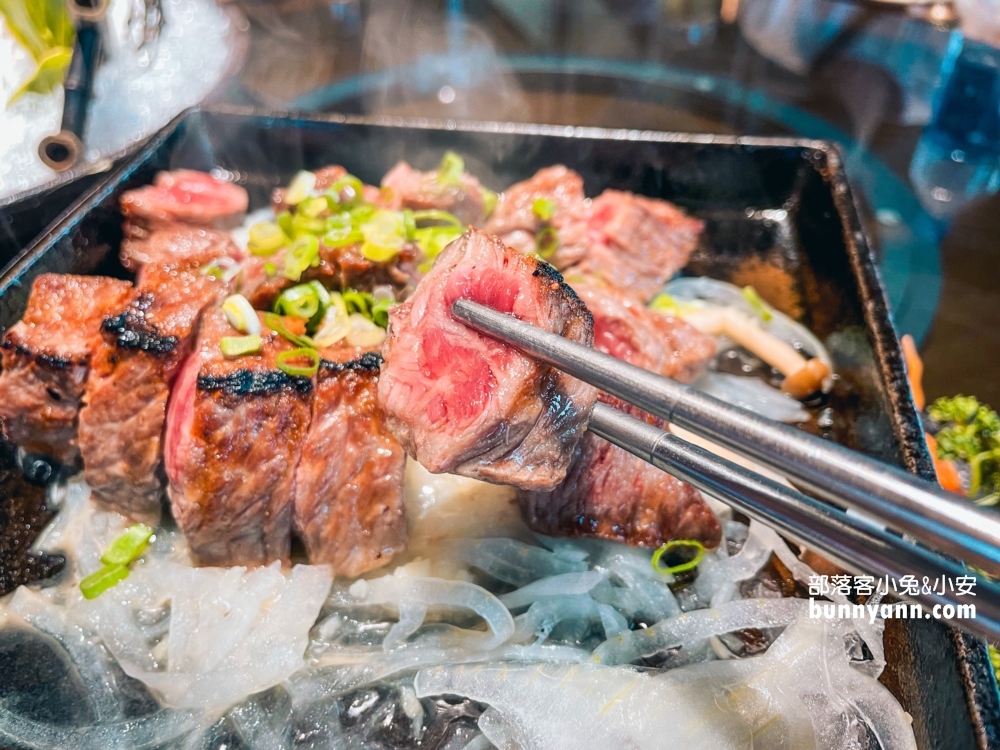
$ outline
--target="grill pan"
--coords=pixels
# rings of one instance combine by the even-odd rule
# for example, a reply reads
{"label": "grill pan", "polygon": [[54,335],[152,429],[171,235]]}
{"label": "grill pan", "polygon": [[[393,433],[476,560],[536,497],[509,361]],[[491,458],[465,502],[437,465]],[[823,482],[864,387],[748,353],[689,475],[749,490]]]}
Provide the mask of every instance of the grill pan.
{"label": "grill pan", "polygon": [[[748,138],[485,122],[435,121],[329,115],[308,117],[220,109],[185,111],[105,179],[89,187],[71,208],[7,266],[0,279],[0,329],[13,325],[23,314],[32,280],[41,273],[98,273],[127,277],[116,257],[122,230],[117,200],[123,191],[149,183],[158,171],[182,167],[212,171],[247,188],[252,209],[266,205],[273,188],[286,183],[298,169],[341,163],[364,181],[375,184],[396,161],[404,158],[422,170],[433,167],[446,149],[456,150],[486,186],[500,189],[546,166],[561,162],[582,174],[588,196],[610,187],[668,199],[706,221],[706,230],[687,271],[755,287],[772,305],[805,324],[827,344],[839,376],[827,402],[815,405],[807,429],[928,478],[935,476],[919,418],[909,392],[902,354],[878,274],[872,245],[865,234],[836,146],[820,141],[784,138]],[[888,666],[882,680],[912,716],[919,748],[945,750],[1000,747],[1000,698],[984,643],[933,621],[889,620],[885,637]],[[58,572],[61,560],[28,555],[27,549],[49,515],[43,504],[47,467],[35,463],[24,476],[11,445],[0,444],[0,593]],[[0,647],[0,674],[6,669]]]}

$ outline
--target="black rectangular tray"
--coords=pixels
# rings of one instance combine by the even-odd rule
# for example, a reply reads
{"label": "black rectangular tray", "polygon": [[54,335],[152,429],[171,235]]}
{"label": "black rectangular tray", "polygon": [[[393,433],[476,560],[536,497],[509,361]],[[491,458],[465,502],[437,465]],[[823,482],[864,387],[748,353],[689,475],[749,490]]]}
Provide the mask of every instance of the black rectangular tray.
{"label": "black rectangular tray", "polygon": [[[536,169],[560,162],[583,174],[588,196],[610,187],[670,199],[706,221],[706,230],[688,271],[754,286],[775,306],[803,322],[828,344],[839,376],[829,401],[836,417],[828,437],[931,479],[934,470],[907,384],[904,364],[869,242],[862,228],[837,147],[821,141],[767,138],[742,138],[549,126],[369,118],[336,115],[303,117],[230,110],[185,112],[104,180],[86,191],[62,217],[9,265],[0,278],[0,328],[10,327],[22,315],[32,280],[43,272],[103,273],[125,276],[116,258],[122,230],[118,199],[122,191],[148,183],[159,170],[183,167],[223,172],[250,191],[251,208],[267,205],[272,188],[287,182],[296,170],[336,163],[374,184],[399,158],[421,168],[430,168],[447,148],[457,151],[485,185],[498,189],[531,175]],[[943,750],[1000,747],[1000,700],[984,643],[931,621],[889,620],[886,632],[887,669],[882,679],[913,717],[918,746]],[[16,467],[10,446],[0,446],[0,567],[0,592],[47,573],[52,563],[23,555],[43,519],[41,488],[27,483]]]}

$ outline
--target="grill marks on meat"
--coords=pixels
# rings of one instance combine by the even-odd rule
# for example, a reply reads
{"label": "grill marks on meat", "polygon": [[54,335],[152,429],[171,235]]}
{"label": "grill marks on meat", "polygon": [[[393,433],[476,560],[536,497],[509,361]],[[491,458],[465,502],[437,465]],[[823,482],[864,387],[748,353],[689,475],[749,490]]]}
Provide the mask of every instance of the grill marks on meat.
{"label": "grill marks on meat", "polygon": [[213,277],[170,266],[155,264],[142,268],[132,300],[117,314],[105,319],[102,326],[104,339],[95,354],[80,416],[80,447],[84,462],[85,477],[98,501],[136,520],[158,521],[162,494],[161,443],[170,388],[181,364],[192,349],[202,311],[224,292],[224,284]]}
{"label": "grill marks on meat", "polygon": [[343,346],[323,351],[324,360],[316,377],[311,420],[296,472],[294,527],[304,542],[311,563],[332,564],[335,574],[353,577],[388,563],[406,544],[406,528],[403,501],[403,481],[406,456],[401,446],[390,434],[376,400],[380,355],[355,347]]}
{"label": "grill marks on meat", "polygon": [[262,564],[289,557],[295,471],[309,427],[313,384],[309,378],[289,376],[276,367],[276,355],[295,347],[265,326],[262,352],[233,359],[223,357],[220,348],[221,337],[236,335],[219,308],[205,313],[196,351],[185,365],[171,400],[165,445],[165,463],[173,514],[200,563],[210,565]]}
{"label": "grill marks on meat", "polygon": [[131,283],[108,278],[53,274],[43,274],[34,281],[24,317],[7,331],[1,343],[3,371],[0,377],[0,414],[7,437],[30,453],[49,455],[64,464],[72,466],[78,458],[77,419],[94,349],[99,345],[102,319],[121,307],[131,291]]}
{"label": "grill marks on meat", "polygon": [[450,472],[484,480],[535,489],[551,489],[563,480],[574,448],[583,433],[596,396],[596,390],[522,354],[515,349],[472,330],[451,316],[451,305],[457,298],[469,298],[589,346],[592,338],[592,318],[582,303],[552,267],[508,248],[497,238],[473,229],[447,247],[409,300],[390,311],[389,335],[383,350],[385,360],[378,386],[379,403],[386,412],[389,428],[410,454],[433,473]]}
{"label": "grill marks on meat", "polygon": [[614,190],[607,190],[592,202],[589,223],[588,251],[570,273],[599,274],[614,285],[637,295],[644,301],[651,299],[671,276],[686,265],[703,229],[703,222],[687,216],[682,210],[668,202]]}
{"label": "grill marks on meat", "polygon": [[[529,527],[544,534],[570,536],[596,536],[640,546],[655,547],[673,538],[697,539],[713,548],[721,540],[721,528],[717,519],[696,489],[588,432],[581,441],[566,480],[551,492],[518,492],[518,499]],[[714,340],[678,319],[668,318],[645,308],[638,300],[596,282],[572,285],[594,315],[594,348],[616,357],[674,379],[689,381],[695,379],[715,352]],[[663,429],[666,422],[602,392],[600,400]]]}
{"label": "grill marks on meat", "polygon": [[465,171],[455,183],[440,181],[438,171],[421,172],[412,168],[406,161],[400,161],[383,177],[382,187],[391,189],[393,207],[419,210],[436,209],[450,212],[467,225],[480,225],[484,219],[484,208],[483,189],[478,179]]}
{"label": "grill marks on meat", "polygon": [[229,229],[239,225],[248,207],[248,196],[245,190],[237,185],[219,180],[206,173],[192,170],[177,170],[169,172],[159,172],[153,184],[124,193],[119,203],[126,220],[126,234],[144,230],[148,232],[169,227],[177,223],[217,229]]}
{"label": "grill marks on meat", "polygon": [[123,240],[120,255],[121,263],[130,270],[135,271],[148,264],[179,264],[194,267],[200,267],[217,258],[228,257],[238,261],[243,260],[243,254],[233,241],[228,233],[200,227],[177,224],[159,229],[153,232],[135,231]]}
{"label": "grill marks on meat", "polygon": [[584,194],[583,179],[579,174],[561,165],[540,169],[532,178],[515,184],[503,192],[485,227],[486,231],[501,237],[506,244],[524,253],[534,253],[536,249],[536,233],[543,223],[533,210],[536,199],[552,200],[556,207],[550,223],[557,233],[559,240],[558,247],[550,260],[558,269],[563,270],[579,262],[587,252],[589,204]]}

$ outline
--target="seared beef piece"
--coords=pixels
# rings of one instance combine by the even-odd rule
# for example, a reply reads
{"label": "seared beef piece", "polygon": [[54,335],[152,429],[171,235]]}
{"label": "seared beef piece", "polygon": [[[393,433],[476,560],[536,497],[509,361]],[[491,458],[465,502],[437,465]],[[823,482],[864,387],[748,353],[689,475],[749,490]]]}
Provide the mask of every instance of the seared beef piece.
{"label": "seared beef piece", "polygon": [[130,270],[137,271],[143,266],[151,263],[188,265],[199,267],[217,258],[228,257],[238,261],[243,260],[243,255],[228,233],[199,227],[177,224],[149,233],[143,232],[141,237],[126,237],[121,246],[120,257],[123,265]]}
{"label": "seared beef piece", "polygon": [[607,190],[592,202],[586,255],[567,274],[597,274],[614,285],[638,295],[644,302],[650,300],[668,279],[685,266],[697,244],[704,223],[686,215],[681,209],[665,201],[612,190]]}
{"label": "seared beef piece", "polygon": [[573,450],[585,429],[597,390],[464,325],[451,315],[451,305],[457,298],[469,298],[589,346],[592,339],[592,318],[582,303],[551,266],[508,248],[497,238],[473,228],[443,251],[410,300],[389,311],[389,335],[383,350],[385,360],[378,386],[379,402],[387,414],[389,428],[408,452],[433,473],[450,472],[488,481],[534,489],[551,489],[564,479]]}
{"label": "seared beef piece", "polygon": [[[721,525],[696,489],[588,432],[581,442],[565,481],[552,492],[518,492],[518,499],[529,527],[543,534],[562,536],[596,536],[639,546],[656,547],[673,538],[695,538],[714,548],[721,539]],[[682,321],[660,315],[643,307],[636,299],[595,282],[572,285],[594,315],[594,348],[636,365],[685,382],[696,378],[715,351],[715,341]],[[663,429],[664,421],[602,392],[600,400]]]}
{"label": "seared beef piece", "polygon": [[0,415],[7,438],[28,452],[47,455],[71,467],[79,456],[77,437],[77,418],[94,350],[101,344],[100,328],[104,317],[121,308],[130,293],[131,283],[110,278],[52,274],[43,274],[34,280],[24,317],[7,331],[1,343],[3,372],[0,376]]}
{"label": "seared beef piece", "polygon": [[[403,299],[411,293],[417,282],[419,274],[417,268],[420,251],[414,243],[406,243],[394,258],[384,263],[377,263],[364,258],[360,253],[360,245],[332,248],[320,244],[320,263],[317,267],[308,269],[299,281],[291,281],[282,275],[284,250],[268,257],[251,257],[244,261],[240,290],[256,309],[269,309],[282,290],[296,284],[316,279],[329,288],[339,290],[350,288],[367,291],[378,285],[389,285],[393,287],[398,298]],[[268,274],[268,263],[274,266],[273,273]]]}
{"label": "seared beef piece", "polygon": [[375,352],[344,345],[322,351],[324,360],[316,377],[311,421],[296,471],[294,525],[305,545],[311,564],[332,564],[335,575],[354,577],[390,562],[395,554],[405,548],[407,531],[403,502],[405,452],[386,427],[384,417],[375,400],[381,357]]}
{"label": "seared beef piece", "polygon": [[534,253],[536,249],[536,234],[543,225],[542,219],[534,212],[535,202],[540,199],[552,201],[556,208],[548,224],[556,230],[559,242],[554,254],[548,260],[561,270],[580,261],[587,250],[589,202],[585,199],[582,176],[564,166],[558,165],[539,170],[532,178],[515,184],[503,192],[485,227],[486,231],[500,236],[507,244],[523,253]]}
{"label": "seared beef piece", "polygon": [[161,442],[170,387],[178,370],[193,347],[202,310],[217,301],[226,287],[215,277],[169,265],[151,264],[141,270],[132,300],[103,322],[104,341],[95,354],[80,416],[80,449],[83,457],[85,477],[96,500],[138,521],[158,520],[162,495]]}
{"label": "seared beef piece", "polygon": [[119,204],[126,219],[126,235],[142,237],[144,232],[151,232],[177,223],[221,229],[233,228],[241,223],[248,206],[248,195],[242,187],[219,180],[206,173],[190,170],[177,170],[169,172],[159,172],[153,184],[124,193]]}
{"label": "seared beef piece", "polygon": [[222,310],[215,308],[204,314],[195,353],[188,359],[175,386],[168,413],[164,455],[173,515],[201,565],[256,565],[289,558],[295,470],[308,431],[313,387],[311,378],[287,375],[276,366],[277,354],[295,347],[265,325],[262,352],[229,359],[221,355],[220,342],[223,337],[239,335],[229,324]]}
{"label": "seared beef piece", "polygon": [[[598,278],[570,282],[571,286],[593,315],[594,321],[594,348],[635,365],[682,382],[691,382],[697,378],[716,351],[714,339],[681,320],[649,310],[639,298],[604,283]],[[606,394],[602,394],[602,400],[606,400]]]}
{"label": "seared beef piece", "polygon": [[457,182],[441,182],[437,170],[422,172],[414,169],[404,161],[400,161],[382,178],[382,186],[391,190],[391,202],[394,208],[410,208],[416,210],[438,209],[450,212],[467,225],[480,225],[484,219],[484,206],[483,189],[477,178],[464,171]]}
{"label": "seared beef piece", "polygon": [[[634,546],[657,547],[670,539],[698,539],[709,547],[717,546],[722,536],[719,521],[696,489],[617,447],[588,432],[578,447],[570,470],[564,482],[552,492],[534,492],[519,490],[518,498],[525,520],[534,531],[551,536],[592,536],[618,541]],[[662,428],[663,422],[632,408],[631,412]]]}
{"label": "seared beef piece", "polygon": [[[344,167],[337,165],[329,165],[313,171],[316,176],[314,192],[322,192],[328,189],[338,180],[348,175],[348,171]],[[364,185],[364,200],[369,203],[391,207],[384,199],[378,188],[370,185]],[[276,214],[292,208],[285,201],[286,188],[282,187],[274,190],[272,194],[272,204]]]}

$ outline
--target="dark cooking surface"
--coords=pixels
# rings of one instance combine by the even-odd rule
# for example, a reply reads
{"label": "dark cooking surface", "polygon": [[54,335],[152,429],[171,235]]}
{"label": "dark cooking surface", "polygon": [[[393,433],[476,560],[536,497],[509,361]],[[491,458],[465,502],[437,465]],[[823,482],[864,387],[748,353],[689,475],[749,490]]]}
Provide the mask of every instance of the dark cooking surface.
{"label": "dark cooking surface", "polygon": [[[630,139],[599,133],[582,134],[498,125],[469,130],[310,122],[226,114],[195,114],[159,135],[134,161],[86,196],[81,211],[59,224],[51,239],[11,269],[0,282],[0,326],[7,327],[21,315],[31,279],[42,271],[123,273],[114,257],[122,234],[116,200],[124,188],[148,183],[158,170],[168,168],[224,169],[251,192],[251,206],[265,205],[272,188],[287,181],[297,168],[344,162],[364,180],[374,181],[404,155],[418,167],[430,167],[447,147],[465,155],[468,168],[490,187],[505,186],[545,165],[562,162],[582,172],[589,195],[609,186],[669,198],[707,221],[707,230],[690,270],[756,286],[772,304],[800,319],[828,343],[840,378],[827,404],[814,405],[814,416],[829,405],[838,416],[827,429],[832,438],[927,476],[932,471],[902,371],[898,343],[888,323],[884,301],[836,154],[817,143],[736,141],[650,135]],[[919,747],[963,750],[1000,737],[1000,718],[995,683],[983,646],[933,623],[892,620],[887,629],[888,670],[883,678],[913,716]],[[41,490],[8,471],[0,487],[1,508],[13,507],[4,530],[4,567],[9,564],[38,532]],[[38,561],[26,573],[42,573],[49,562]]]}

